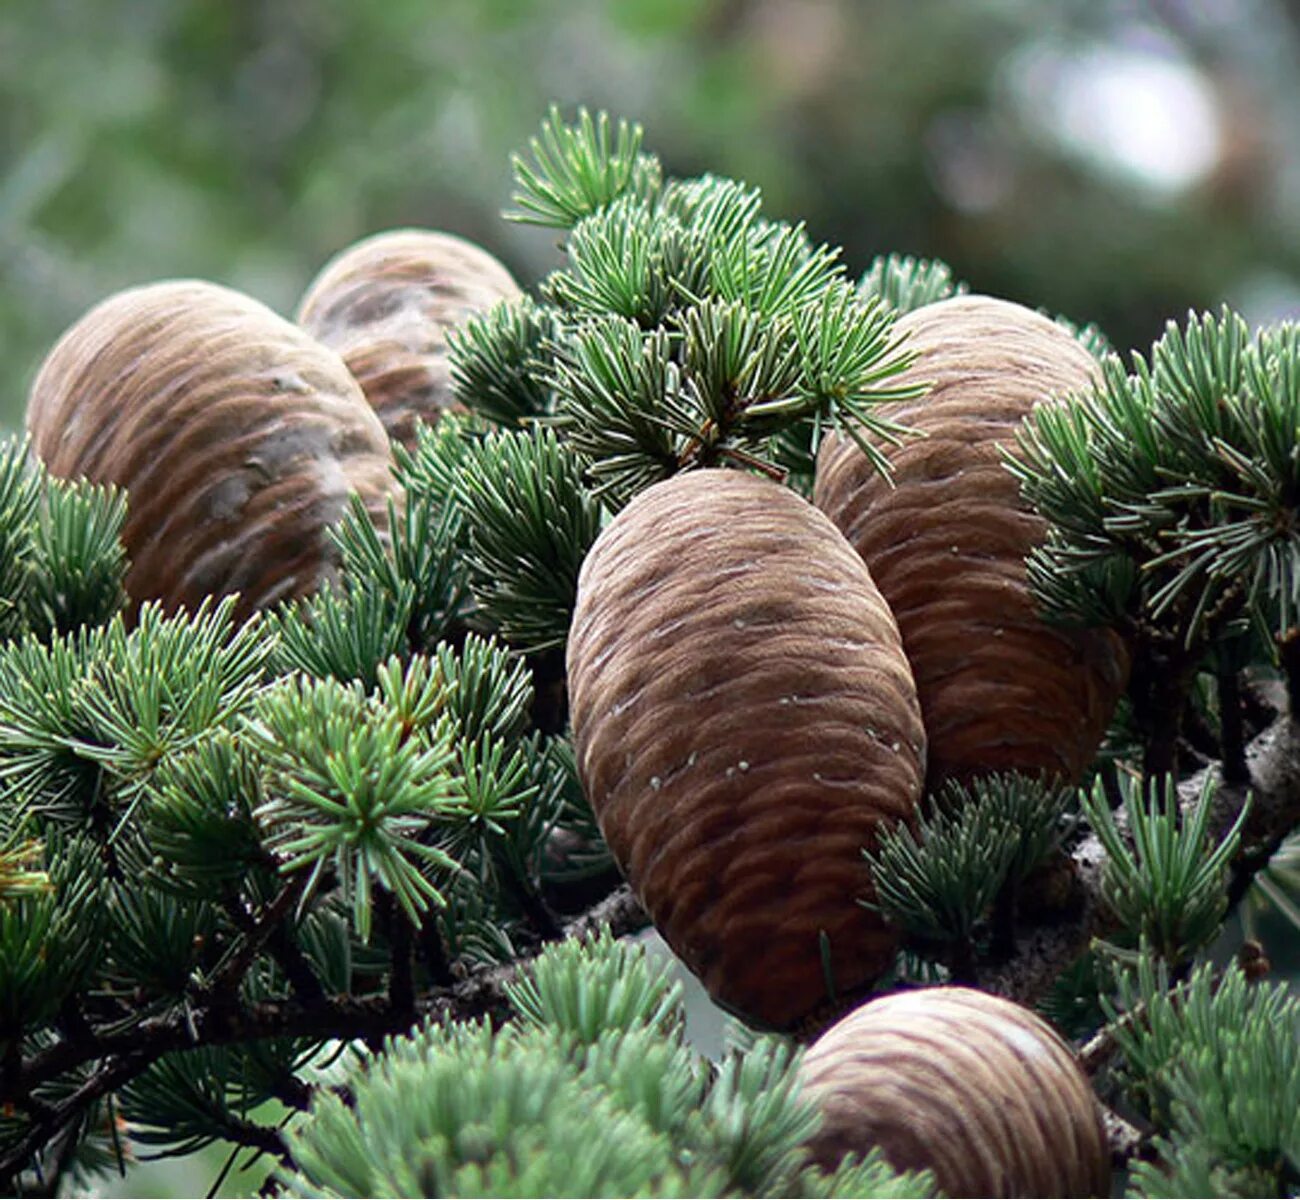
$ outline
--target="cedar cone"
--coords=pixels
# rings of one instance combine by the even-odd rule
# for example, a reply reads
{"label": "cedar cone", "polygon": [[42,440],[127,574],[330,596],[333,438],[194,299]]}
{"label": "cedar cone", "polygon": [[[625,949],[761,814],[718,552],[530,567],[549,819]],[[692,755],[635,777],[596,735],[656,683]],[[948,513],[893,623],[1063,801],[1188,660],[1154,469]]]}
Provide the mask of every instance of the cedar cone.
{"label": "cedar cone", "polygon": [[157,597],[167,610],[196,608],[206,596],[239,592],[239,616],[313,591],[332,570],[336,556],[326,531],[343,513],[348,491],[357,490],[379,520],[390,488],[390,451],[382,427],[338,356],[258,302],[230,289],[202,281],[168,281],[121,291],[98,304],[69,329],[48,354],[31,389],[26,418],[35,451],[54,475],[122,486],[129,498],[123,539],[130,562],[125,586],[134,603]]}
{"label": "cedar cone", "polygon": [[1088,1080],[1065,1042],[1038,1015],[1005,999],[964,987],[939,987],[898,993],[866,1003],[833,1026],[809,1048],[799,1070],[801,1094],[821,1111],[822,1123],[811,1144],[815,1158],[830,1171],[850,1152],[864,1154],[876,1144],[896,1170],[933,1170],[940,1193],[953,1197],[1109,1196],[1110,1158],[1099,1108]]}
{"label": "cedar cone", "polygon": [[383,423],[389,437],[410,448],[414,443],[417,418],[434,423],[442,411],[454,407],[446,333],[467,318],[520,291],[506,267],[484,250],[454,235],[418,230],[398,230],[370,236],[341,252],[322,269],[300,302],[297,321],[315,337],[341,355]]}
{"label": "cedar cone", "polygon": [[603,531],[583,564],[566,656],[579,775],[611,850],[665,940],[720,1004],[757,1023],[787,1029],[820,1009],[828,999],[823,943],[837,996],[860,992],[892,963],[897,937],[862,901],[872,890],[863,854],[883,823],[909,819],[924,783],[924,735],[915,690],[893,618],[861,560],[827,519],[795,493],[767,479],[712,468],[679,475],[645,490]]}
{"label": "cedar cone", "polygon": [[879,412],[925,435],[896,446],[879,443],[893,468],[892,486],[849,438],[837,434],[824,441],[818,459],[814,500],[859,551],[896,616],[918,688],[929,742],[929,787],[999,771],[1039,773],[1076,783],[1094,756],[1127,679],[1127,654],[1112,631],[1060,629],[1043,622],[1028,587],[1024,558],[1045,537],[1046,523],[1021,499],[1017,483],[1000,458],[999,447],[1014,449],[1016,427],[1038,402],[1086,387],[1096,374],[1096,361],[1064,327],[1019,305],[982,296],[961,296],[921,308],[899,319],[895,330],[917,357],[899,382],[929,382],[934,387],[923,399],[884,405]]}

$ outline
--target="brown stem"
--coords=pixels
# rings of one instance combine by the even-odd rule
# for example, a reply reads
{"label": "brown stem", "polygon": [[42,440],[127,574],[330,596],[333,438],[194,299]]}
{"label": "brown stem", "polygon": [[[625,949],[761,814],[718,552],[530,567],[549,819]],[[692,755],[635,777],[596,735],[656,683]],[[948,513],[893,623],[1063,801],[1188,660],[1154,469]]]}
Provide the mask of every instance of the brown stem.
{"label": "brown stem", "polygon": [[256,1149],[284,1160],[288,1160],[288,1152],[283,1136],[277,1129],[231,1115],[222,1120],[223,1135],[226,1140],[252,1149]]}
{"label": "brown stem", "polygon": [[[1277,719],[1247,746],[1248,784],[1234,784],[1221,780],[1217,766],[1194,774],[1178,784],[1179,801],[1186,811],[1197,805],[1207,773],[1219,780],[1213,800],[1208,836],[1220,839],[1239,814],[1248,790],[1254,801],[1229,885],[1229,900],[1239,899],[1281,840],[1300,823],[1300,724],[1285,716]],[[1100,882],[1106,858],[1097,836],[1089,834],[1072,849],[1071,856],[1079,883],[1080,909],[1069,922],[1030,922],[1023,913],[1016,952],[1007,962],[984,969],[980,981],[983,989],[1030,1005],[1048,990],[1059,974],[1087,948],[1092,937],[1107,935],[1113,923],[1102,902]]]}
{"label": "brown stem", "polygon": [[273,1096],[289,1108],[305,1112],[309,1107],[316,1093],[316,1088],[306,1083],[290,1071],[286,1071],[276,1079],[272,1091]]}
{"label": "brown stem", "polygon": [[289,931],[287,922],[280,922],[273,928],[267,942],[267,948],[295,992],[306,1005],[323,1003],[326,993],[312,966],[296,940]]}
{"label": "brown stem", "polygon": [[[265,946],[295,991],[305,1003],[318,1003],[325,997],[324,989],[311,964],[290,931],[288,919],[274,921],[265,940]],[[237,929],[245,936],[257,936],[258,922],[245,906],[237,891],[232,888],[223,896],[223,907]]]}
{"label": "brown stem", "polygon": [[553,647],[529,656],[529,664],[532,669],[534,684],[534,697],[530,715],[533,726],[544,733],[559,735],[564,732],[568,719],[567,679],[564,647]]}
{"label": "brown stem", "polygon": [[389,931],[391,967],[388,986],[389,1007],[394,1014],[409,1015],[415,1014],[416,996],[413,969],[415,931],[405,913],[393,904]]}
{"label": "brown stem", "polygon": [[[677,456],[677,470],[682,471],[690,468],[713,441],[718,424],[711,418],[706,418],[700,427],[681,449]],[[706,466],[712,464],[705,462]]]}
{"label": "brown stem", "polygon": [[1109,1108],[1103,1107],[1101,1113],[1113,1170],[1125,1171],[1135,1159],[1147,1157],[1151,1152],[1151,1142],[1137,1128]]}
{"label": "brown stem", "polygon": [[454,977],[440,929],[436,920],[428,919],[420,931],[419,946],[420,958],[429,977],[435,986],[447,986],[454,982]]}
{"label": "brown stem", "polygon": [[1220,737],[1222,752],[1222,778],[1226,783],[1239,784],[1248,782],[1249,776],[1245,753],[1245,741],[1242,711],[1240,677],[1238,671],[1227,669],[1219,672],[1217,680],[1221,730]]}
{"label": "brown stem", "polygon": [[1177,777],[1179,754],[1179,738],[1185,710],[1190,694],[1191,672],[1185,664],[1175,664],[1167,662],[1155,668],[1159,673],[1140,688],[1134,698],[1134,713],[1144,737],[1143,774],[1148,785],[1161,777]]}
{"label": "brown stem", "polygon": [[784,468],[766,461],[735,447],[722,446],[719,450],[719,457],[732,460],[744,466],[755,470],[778,483],[784,483],[788,476],[788,471]]}
{"label": "brown stem", "polygon": [[307,880],[307,872],[299,872],[282,889],[275,899],[248,924],[246,920],[238,922],[245,930],[208,982],[195,990],[204,998],[229,998],[235,995],[257,955],[267,943],[277,928],[289,915],[300,899]]}
{"label": "brown stem", "polygon": [[1219,633],[1242,610],[1245,595],[1239,580],[1228,585],[1203,615],[1193,637],[1190,613],[1184,613],[1180,619],[1170,619],[1160,628],[1145,624],[1138,627],[1130,677],[1130,693],[1135,723],[1144,737],[1144,776],[1148,787],[1161,775],[1178,778],[1178,744],[1197,670],[1207,648],[1214,644]]}
{"label": "brown stem", "polygon": [[[526,960],[508,965],[482,968],[450,986],[434,988],[415,998],[409,1012],[396,1012],[386,996],[353,997],[346,995],[327,997],[324,1004],[306,1005],[299,999],[248,1003],[237,994],[200,993],[186,1010],[175,1009],[115,1031],[93,1031],[89,1036],[60,1040],[12,1068],[2,1079],[0,1103],[20,1104],[36,1087],[93,1062],[93,1072],[80,1086],[57,1102],[37,1109],[24,1104],[32,1119],[26,1136],[0,1156],[0,1187],[15,1193],[20,1174],[50,1139],[77,1120],[93,1102],[120,1088],[164,1054],[203,1045],[225,1045],[274,1038],[361,1040],[376,1042],[387,1035],[403,1032],[421,1017],[437,1021],[503,1018],[510,1012],[505,988]],[[624,887],[560,930],[561,937],[583,937],[607,927],[616,937],[644,928],[649,921],[630,891]],[[281,894],[264,915],[280,910],[285,894]]]}
{"label": "brown stem", "polygon": [[[76,1153],[80,1146],[82,1136],[81,1119],[68,1127],[62,1138],[57,1140],[53,1154],[44,1154],[39,1180],[35,1181],[35,1186],[28,1184],[20,1194],[27,1197],[43,1197],[52,1198],[60,1195],[64,1181],[75,1160]],[[53,1159],[47,1166],[45,1160]]]}

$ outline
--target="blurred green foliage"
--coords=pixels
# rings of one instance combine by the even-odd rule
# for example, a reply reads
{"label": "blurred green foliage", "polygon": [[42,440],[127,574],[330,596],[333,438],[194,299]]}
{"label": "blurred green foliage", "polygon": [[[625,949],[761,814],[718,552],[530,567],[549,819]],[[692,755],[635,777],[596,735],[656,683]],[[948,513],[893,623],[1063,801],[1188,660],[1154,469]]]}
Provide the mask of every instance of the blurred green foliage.
{"label": "blurred green foliage", "polygon": [[124,285],[170,276],[204,276],[239,287],[290,313],[309,278],[330,255],[364,233],[405,223],[449,230],[481,242],[529,283],[551,264],[553,237],[499,221],[509,190],[507,155],[532,133],[548,102],[606,108],[639,119],[671,174],[716,170],[762,186],[774,214],[805,219],[816,238],[842,244],[851,272],[886,250],[946,258],[972,287],[1099,323],[1118,346],[1145,345],[1168,317],[1227,298],[1261,321],[1295,309],[1300,291],[1300,10],[1283,0],[1217,5],[1187,0],[926,0],[470,0],[41,0],[0,0],[0,425],[17,424],[34,367],[62,329],[99,298]]}

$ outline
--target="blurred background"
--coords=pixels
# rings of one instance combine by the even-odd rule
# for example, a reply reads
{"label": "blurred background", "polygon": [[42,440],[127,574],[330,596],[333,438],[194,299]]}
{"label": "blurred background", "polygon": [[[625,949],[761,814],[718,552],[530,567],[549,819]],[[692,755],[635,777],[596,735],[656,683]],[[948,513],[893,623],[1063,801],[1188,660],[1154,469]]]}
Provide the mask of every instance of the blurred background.
{"label": "blurred background", "polygon": [[[409,224],[460,233],[491,249],[528,285],[554,263],[554,235],[501,221],[510,190],[509,151],[524,146],[551,101],[637,118],[670,174],[717,171],[762,187],[772,216],[805,220],[814,237],[841,245],[851,274],[887,250],[945,258],[973,288],[1099,324],[1118,348],[1146,347],[1168,318],[1228,301],[1257,324],[1300,313],[1300,2],[1292,0],[493,0],[0,0],[0,428],[20,425],[29,379],[58,334],[92,304],[120,287],[165,277],[202,276],[246,290],[287,315],[323,261],[360,235]],[[120,1194],[194,1194],[210,1186],[223,1155],[214,1152],[202,1166],[152,1180],[133,1174]],[[258,1185],[265,1166],[223,1182],[226,1194]]]}
{"label": "blurred background", "polygon": [[1260,323],[1300,309],[1300,5],[1293,0],[402,0],[0,0],[0,426],[18,424],[32,372],[59,332],[97,300],[121,286],[171,276],[201,276],[240,287],[286,313],[328,256],[363,234],[405,223],[458,232],[493,250],[528,284],[550,265],[554,238],[498,219],[511,190],[507,156],[534,132],[548,102],[599,107],[640,120],[670,173],[724,172],[762,187],[773,215],[806,220],[815,237],[842,245],[853,273],[883,250],[945,257],[974,288],[1098,323],[1118,347],[1145,347],[1169,317],[1226,300]]}

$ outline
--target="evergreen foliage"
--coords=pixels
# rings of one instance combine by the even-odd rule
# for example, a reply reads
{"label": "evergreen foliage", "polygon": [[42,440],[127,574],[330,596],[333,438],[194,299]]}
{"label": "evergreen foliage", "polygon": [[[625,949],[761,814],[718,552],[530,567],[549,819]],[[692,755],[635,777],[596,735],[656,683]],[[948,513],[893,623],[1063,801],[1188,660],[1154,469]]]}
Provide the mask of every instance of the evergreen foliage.
{"label": "evergreen foliage", "polygon": [[126,565],[119,537],[126,516],[125,497],[115,490],[51,478],[30,455],[27,443],[8,437],[0,443],[0,635],[8,639],[29,631],[42,637],[69,632],[81,626],[102,624],[121,608],[126,598],[122,580]]}
{"label": "evergreen foliage", "polygon": [[268,832],[268,848],[282,858],[281,871],[291,873],[311,868],[306,888],[311,893],[328,867],[333,871],[345,899],[352,899],[355,925],[362,941],[369,939],[372,883],[378,882],[397,899],[412,923],[418,923],[430,904],[443,902],[442,894],[426,872],[452,870],[454,861],[425,839],[439,818],[449,820],[462,799],[450,770],[454,752],[446,726],[412,730],[399,713],[370,703],[360,689],[329,680],[308,682],[290,677],[261,696],[247,731],[269,767],[268,796],[255,815]]}
{"label": "evergreen foliage", "polygon": [[[414,587],[406,580],[393,580],[393,591],[375,585],[364,576],[351,575],[342,586],[328,582],[308,600],[292,602],[277,614],[277,666],[283,671],[298,671],[318,679],[333,679],[342,682],[359,681],[368,692],[376,686],[381,665],[393,657],[410,653],[408,633],[414,605]],[[375,530],[368,518],[363,518],[368,535]]]}
{"label": "evergreen foliage", "polygon": [[895,1174],[875,1156],[847,1163],[830,1176],[811,1166],[802,1145],[816,1118],[794,1093],[794,1058],[786,1045],[768,1040],[714,1068],[685,1045],[680,985],[670,982],[665,963],[652,964],[641,950],[605,937],[545,950],[509,993],[518,1021],[497,1032],[482,1023],[432,1026],[386,1044],[383,1053],[360,1059],[348,1075],[349,1102],[332,1092],[317,1099],[310,1117],[288,1136],[296,1171],[286,1177],[292,1195],[664,1195],[668,1196],[789,1195],[901,1197],[931,1195],[925,1177]]}
{"label": "evergreen foliage", "polygon": [[658,187],[659,165],[655,158],[641,155],[642,127],[620,120],[611,139],[610,119],[604,112],[594,119],[582,109],[576,126],[566,125],[558,108],[553,105],[538,137],[529,140],[533,165],[520,154],[511,158],[519,190],[514,197],[520,209],[506,215],[513,219],[561,228],[571,228],[581,219],[623,194],[638,195]]}
{"label": "evergreen foliage", "polygon": [[1236,1195],[1290,1195],[1300,1180],[1300,1005],[1284,986],[1252,985],[1234,963],[1217,978],[1208,965],[1197,967],[1186,981],[1172,986],[1167,968],[1143,954],[1132,974],[1120,976],[1119,1001],[1125,1016],[1115,1015],[1114,1035],[1124,1058],[1119,1079],[1129,1098],[1168,1132],[1157,1140],[1158,1160],[1138,1163],[1133,1174],[1136,1194],[1144,1196]]}
{"label": "evergreen foliage", "polygon": [[[482,314],[447,332],[451,348],[452,379],[457,394],[474,396],[476,410],[487,420],[502,428],[522,427],[554,411],[554,397],[545,376],[542,355],[560,331],[555,312],[525,296],[498,303]],[[426,427],[421,433],[422,444],[438,434]]]}
{"label": "evergreen foliage", "polygon": [[580,464],[550,430],[490,433],[465,453],[455,495],[465,515],[467,533],[466,561],[470,592],[483,619],[507,642],[528,654],[564,645],[576,598],[578,572],[585,555],[601,529],[602,509],[584,485]]}
{"label": "evergreen foliage", "polygon": [[32,631],[42,636],[69,632],[79,626],[104,624],[123,607],[126,599],[122,581],[125,568],[125,553],[119,538],[126,516],[125,494],[78,481],[70,483],[48,477],[37,513],[27,589],[28,620]]}
{"label": "evergreen foliage", "polygon": [[[716,176],[667,180],[635,127],[583,113],[569,126],[554,111],[516,173],[518,218],[560,229],[565,263],[538,290],[467,322],[451,341],[455,387],[469,414],[449,414],[395,455],[398,491],[384,528],[355,500],[336,530],[339,578],[312,597],[238,625],[230,598],[178,612],[125,604],[121,495],[50,479],[16,441],[0,449],[0,1179],[12,1193],[48,1192],[118,1167],[131,1144],[169,1155],[222,1139],[265,1156],[268,1175],[296,1194],[930,1195],[928,1178],[894,1174],[875,1153],[820,1171],[805,1148],[818,1118],[797,1099],[792,1045],[750,1032],[713,1064],[686,1044],[680,987],[621,934],[645,921],[626,899],[579,784],[567,727],[562,658],[582,561],[609,515],[653,481],[702,466],[754,470],[806,489],[822,433],[904,438],[875,408],[905,395],[896,314],[961,290],[943,264],[882,257],[857,286],[803,227],[768,219],[757,190]],[[1140,1195],[1281,1193],[1296,1187],[1300,1079],[1294,998],[1204,963],[1229,910],[1295,823],[1286,722],[1251,715],[1245,675],[1279,667],[1294,697],[1298,564],[1300,336],[1290,324],[1253,334],[1228,310],[1170,327],[1147,357],[1103,358],[1096,387],[1039,408],[1006,462],[1049,529],[1028,570],[1049,619],[1113,628],[1134,657],[1131,690],[1075,820],[1072,790],[1009,775],[938,789],[911,826],[888,831],[867,853],[878,910],[905,934],[897,972],[881,987],[970,979],[1040,1002],[1072,1034],[1095,1033],[1120,1059],[1102,1090],[1134,1118],[1156,1157],[1132,1173]],[[1179,756],[1217,758],[1195,803],[1179,795]],[[1286,904],[1287,874],[1261,875]],[[1211,794],[1227,832],[1211,838]],[[1046,902],[1056,875],[1069,895]]]}
{"label": "evergreen foliage", "polygon": [[890,337],[894,314],[874,296],[847,284],[835,250],[814,244],[802,227],[764,218],[759,193],[737,182],[710,176],[665,182],[656,160],[640,151],[640,130],[621,123],[612,138],[608,121],[580,113],[576,126],[566,126],[554,110],[533,147],[534,163],[515,159],[518,217],[565,229],[566,266],[550,276],[541,289],[548,305],[511,304],[469,321],[453,344],[453,376],[461,402],[489,419],[553,421],[594,486],[594,494],[618,508],[640,489],[682,470],[724,464],[784,473],[775,439],[801,429],[842,428],[884,469],[884,460],[866,433],[894,439],[904,432],[871,410],[881,402],[920,393],[891,382],[908,361]]}
{"label": "evergreen foliage", "polygon": [[1299,480],[1292,450],[1300,416],[1300,332],[1287,322],[1251,335],[1243,319],[1226,308],[1217,314],[1189,315],[1183,327],[1171,322],[1146,356],[1134,353],[1128,370],[1117,354],[1105,357],[1097,383],[1083,395],[1039,407],[1018,433],[1018,454],[1007,458],[1027,500],[1050,521],[1048,540],[1028,557],[1029,578],[1047,619],[1070,624],[1111,626],[1124,632],[1133,645],[1135,718],[1147,744],[1147,774],[1169,774],[1177,765],[1176,744],[1197,669],[1214,649],[1237,638],[1243,619],[1279,637],[1294,625],[1300,589]]}
{"label": "evergreen foliage", "polygon": [[947,946],[956,976],[970,979],[977,930],[1001,895],[1014,888],[1060,844],[1066,833],[1065,814],[1071,798],[1069,791],[1018,775],[990,775],[966,787],[948,782],[918,817],[914,828],[900,825],[883,832],[877,849],[864,852],[874,878],[876,897],[873,904],[894,924],[922,941]]}
{"label": "evergreen foliage", "polygon": [[1209,845],[1208,826],[1213,788],[1208,776],[1190,813],[1184,814],[1173,783],[1166,779],[1152,789],[1144,789],[1127,777],[1121,781],[1127,830],[1132,846],[1123,838],[1101,787],[1082,797],[1084,812],[1108,855],[1102,882],[1102,896],[1131,940],[1147,943],[1165,962],[1182,963],[1217,934],[1227,910],[1226,875],[1249,810],[1249,802],[1243,804],[1233,825],[1216,846]]}
{"label": "evergreen foliage", "polygon": [[906,313],[954,295],[963,294],[969,290],[966,284],[955,280],[950,267],[941,261],[920,259],[891,253],[876,257],[857,285],[864,296],[875,297],[900,314]]}
{"label": "evergreen foliage", "polygon": [[1097,359],[1102,360],[1114,352],[1114,348],[1104,332],[1096,324],[1079,325],[1062,314],[1049,314],[1040,309],[1045,315],[1052,315],[1056,324],[1065,329]]}

